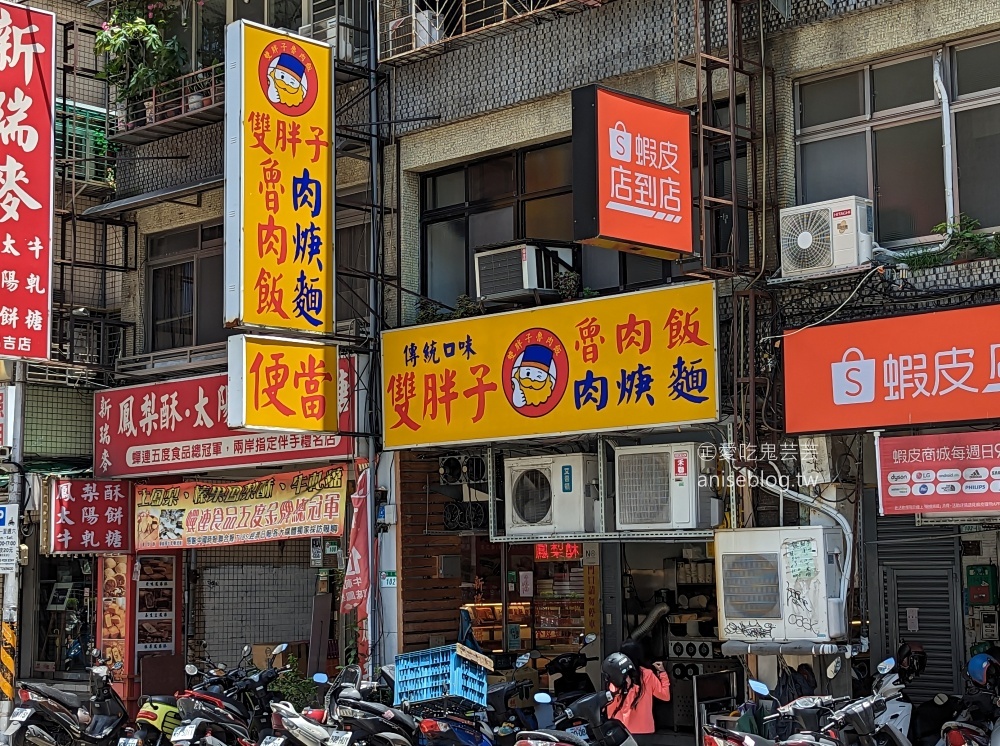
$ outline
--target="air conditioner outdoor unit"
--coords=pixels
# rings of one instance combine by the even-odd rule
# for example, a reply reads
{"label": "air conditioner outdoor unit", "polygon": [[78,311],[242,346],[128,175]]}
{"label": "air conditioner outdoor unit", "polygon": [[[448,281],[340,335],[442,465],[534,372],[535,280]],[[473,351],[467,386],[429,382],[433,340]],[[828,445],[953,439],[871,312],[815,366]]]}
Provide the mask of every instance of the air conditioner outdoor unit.
{"label": "air conditioner outdoor unit", "polygon": [[845,558],[844,535],[840,529],[821,526],[804,526],[716,531],[715,539],[717,589],[720,606],[719,623],[720,639],[753,642],[773,641],[778,642],[797,641],[826,642],[845,637],[845,613],[841,593],[842,571]]}
{"label": "air conditioner outdoor unit", "polygon": [[513,301],[531,299],[540,294],[555,294],[554,282],[557,275],[566,269],[555,259],[555,255],[568,265],[572,266],[572,248],[552,248],[545,250],[535,245],[516,244],[500,248],[480,252],[475,255],[477,297],[503,301]]}
{"label": "air conditioner outdoor unit", "polygon": [[782,278],[813,276],[852,268],[871,261],[874,241],[873,234],[873,210],[871,200],[858,197],[844,198],[783,209],[780,213],[780,237]]}
{"label": "air conditioner outdoor unit", "polygon": [[350,20],[344,17],[327,19],[299,27],[299,35],[325,42],[337,50],[337,58],[344,62],[354,62],[354,48],[351,36]]}
{"label": "air conditioner outdoor unit", "polygon": [[597,456],[590,454],[564,455],[508,459],[504,460],[506,532],[508,536],[534,536],[591,532],[595,531],[594,510],[598,472]]}
{"label": "air conditioner outdoor unit", "polygon": [[413,24],[414,48],[420,48],[440,41],[441,37],[441,15],[437,12],[429,10],[421,10],[414,13]]}
{"label": "air conditioner outdoor unit", "polygon": [[710,488],[699,489],[699,465],[696,442],[615,448],[615,477],[616,529],[621,530],[663,530],[709,528],[718,524],[719,502],[714,499]]}

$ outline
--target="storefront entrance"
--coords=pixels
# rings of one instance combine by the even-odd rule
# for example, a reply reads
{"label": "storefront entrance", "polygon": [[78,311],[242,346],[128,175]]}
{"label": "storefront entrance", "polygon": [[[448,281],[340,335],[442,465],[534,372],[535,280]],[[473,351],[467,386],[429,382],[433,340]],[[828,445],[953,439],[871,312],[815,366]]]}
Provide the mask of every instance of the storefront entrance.
{"label": "storefront entrance", "polygon": [[46,678],[86,680],[89,652],[93,648],[98,594],[97,582],[99,557],[39,556],[38,561],[39,587],[34,675]]}

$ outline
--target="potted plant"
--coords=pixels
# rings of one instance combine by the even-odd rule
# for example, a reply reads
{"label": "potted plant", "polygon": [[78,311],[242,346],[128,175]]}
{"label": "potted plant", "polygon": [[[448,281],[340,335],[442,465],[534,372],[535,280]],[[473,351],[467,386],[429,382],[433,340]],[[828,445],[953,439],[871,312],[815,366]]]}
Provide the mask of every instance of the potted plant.
{"label": "potted plant", "polygon": [[126,110],[126,120],[136,126],[149,123],[164,111],[157,112],[151,98],[151,90],[159,84],[177,78],[187,56],[176,37],[164,39],[163,28],[173,14],[161,2],[155,13],[151,7],[145,14],[137,7],[122,5],[114,10],[110,20],[103,24],[95,39],[95,53],[106,56],[106,65],[99,75],[115,88],[115,103]]}

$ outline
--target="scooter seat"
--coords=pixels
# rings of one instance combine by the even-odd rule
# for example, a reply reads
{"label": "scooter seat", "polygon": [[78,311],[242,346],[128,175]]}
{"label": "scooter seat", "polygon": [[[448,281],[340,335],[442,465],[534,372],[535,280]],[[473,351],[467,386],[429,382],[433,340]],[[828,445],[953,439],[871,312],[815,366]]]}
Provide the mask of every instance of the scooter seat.
{"label": "scooter seat", "polygon": [[172,706],[176,706],[177,700],[175,696],[165,695],[151,695],[148,700],[152,703]]}
{"label": "scooter seat", "polygon": [[75,717],[75,710],[79,709],[83,704],[80,698],[75,694],[57,689],[49,685],[32,683],[23,685],[26,689],[36,692],[61,704],[68,709],[72,710]]}

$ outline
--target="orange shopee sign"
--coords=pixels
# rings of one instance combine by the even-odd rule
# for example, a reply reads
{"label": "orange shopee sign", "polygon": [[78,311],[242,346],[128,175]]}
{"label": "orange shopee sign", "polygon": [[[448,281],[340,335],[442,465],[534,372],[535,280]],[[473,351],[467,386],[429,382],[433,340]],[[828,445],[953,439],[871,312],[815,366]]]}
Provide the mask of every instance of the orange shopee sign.
{"label": "orange shopee sign", "polygon": [[692,253],[694,248],[691,135],[691,115],[688,111],[594,86],[573,90],[574,214],[575,240],[603,247],[669,258]]}
{"label": "orange shopee sign", "polygon": [[990,419],[1000,416],[1000,331],[1000,305],[990,305],[788,331],[784,336],[785,400],[786,431],[796,433],[860,429]]}

